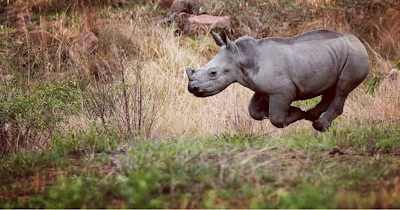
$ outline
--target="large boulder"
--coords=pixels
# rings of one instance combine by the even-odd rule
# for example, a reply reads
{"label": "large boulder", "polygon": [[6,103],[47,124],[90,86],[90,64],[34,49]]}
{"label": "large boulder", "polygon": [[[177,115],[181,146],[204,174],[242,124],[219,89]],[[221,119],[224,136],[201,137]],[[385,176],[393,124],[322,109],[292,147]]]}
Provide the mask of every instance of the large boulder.
{"label": "large boulder", "polygon": [[189,34],[198,33],[202,31],[207,32],[217,28],[226,30],[227,31],[231,31],[231,17],[229,16],[214,16],[205,14],[199,15],[193,15],[183,12],[182,12],[177,15],[176,14],[175,21],[176,21],[178,26],[185,34]]}
{"label": "large boulder", "polygon": [[74,41],[75,44],[78,48],[79,49],[89,55],[90,54],[94,52],[98,46],[98,39],[94,33],[93,32],[89,32],[83,35],[79,38]]}
{"label": "large boulder", "polygon": [[218,28],[226,30],[231,31],[231,16],[215,16],[206,14],[208,9],[211,8],[211,0],[164,0],[160,3],[163,5],[167,5],[171,2],[171,5],[165,18],[157,22],[157,26],[158,25],[174,22],[183,33],[188,34],[198,33],[202,31],[205,32]]}

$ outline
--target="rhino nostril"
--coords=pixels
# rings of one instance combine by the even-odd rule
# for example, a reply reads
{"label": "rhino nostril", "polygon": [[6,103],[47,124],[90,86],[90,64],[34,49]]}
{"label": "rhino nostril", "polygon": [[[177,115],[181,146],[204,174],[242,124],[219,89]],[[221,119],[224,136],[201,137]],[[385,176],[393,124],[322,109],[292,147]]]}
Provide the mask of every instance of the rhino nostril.
{"label": "rhino nostril", "polygon": [[198,92],[199,91],[199,87],[197,86],[189,86],[189,92],[194,93],[194,92]]}
{"label": "rhino nostril", "polygon": [[193,92],[195,92],[199,91],[199,87],[195,86],[192,88]]}

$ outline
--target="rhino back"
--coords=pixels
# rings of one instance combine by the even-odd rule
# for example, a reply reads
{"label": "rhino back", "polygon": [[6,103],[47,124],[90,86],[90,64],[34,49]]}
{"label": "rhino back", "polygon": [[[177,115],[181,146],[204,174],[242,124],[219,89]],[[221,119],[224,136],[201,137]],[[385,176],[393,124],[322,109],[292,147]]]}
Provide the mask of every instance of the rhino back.
{"label": "rhino back", "polygon": [[253,49],[252,58],[259,68],[257,74],[247,74],[256,86],[255,89],[268,93],[279,93],[279,91],[296,90],[296,100],[304,99],[317,96],[337,83],[338,78],[345,63],[348,55],[349,47],[344,38],[349,35],[347,35],[327,30],[316,30],[310,32],[289,38],[268,38],[256,40]]}

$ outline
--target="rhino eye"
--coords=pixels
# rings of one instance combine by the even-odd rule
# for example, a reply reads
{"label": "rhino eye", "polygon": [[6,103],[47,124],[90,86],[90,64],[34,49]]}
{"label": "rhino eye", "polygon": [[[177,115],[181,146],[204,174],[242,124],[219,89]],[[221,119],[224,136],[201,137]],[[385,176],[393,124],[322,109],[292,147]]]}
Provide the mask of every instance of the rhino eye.
{"label": "rhino eye", "polygon": [[217,75],[217,71],[213,70],[209,72],[209,75],[212,76],[216,76]]}

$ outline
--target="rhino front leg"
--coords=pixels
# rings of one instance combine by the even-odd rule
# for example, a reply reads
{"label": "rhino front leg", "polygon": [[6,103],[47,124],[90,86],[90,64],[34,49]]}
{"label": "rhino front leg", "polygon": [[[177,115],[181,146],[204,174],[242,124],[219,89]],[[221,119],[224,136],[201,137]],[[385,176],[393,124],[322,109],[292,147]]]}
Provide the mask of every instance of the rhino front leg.
{"label": "rhino front leg", "polygon": [[331,124],[334,119],[343,113],[343,108],[346,100],[350,92],[352,91],[364,80],[368,73],[369,65],[369,61],[364,57],[368,57],[366,53],[357,53],[357,51],[350,50],[346,64],[339,78],[335,91],[334,97],[331,103],[323,116],[319,119],[313,122],[313,126],[316,130],[321,131],[327,131]]}
{"label": "rhino front leg", "polygon": [[265,97],[261,94],[256,92],[252,97],[248,108],[250,116],[254,119],[257,120],[263,120],[268,118],[269,112],[269,102],[268,97]]}
{"label": "rhino front leg", "polygon": [[293,98],[285,95],[283,94],[278,94],[280,95],[276,95],[270,96],[269,117],[271,123],[275,126],[279,128],[283,128],[292,123],[305,118],[305,112],[300,109],[301,108],[291,106],[289,105],[293,102]]}

